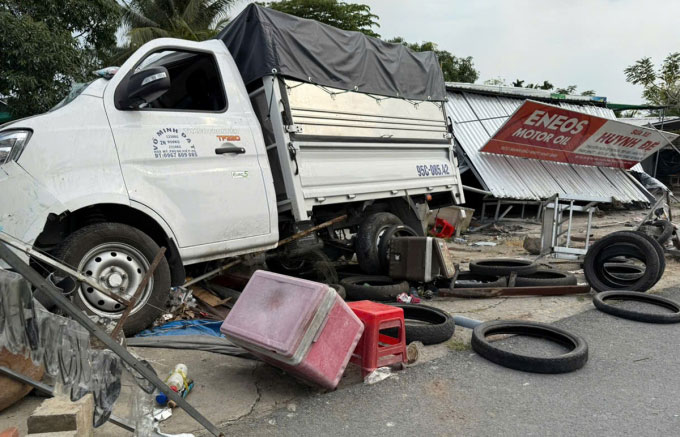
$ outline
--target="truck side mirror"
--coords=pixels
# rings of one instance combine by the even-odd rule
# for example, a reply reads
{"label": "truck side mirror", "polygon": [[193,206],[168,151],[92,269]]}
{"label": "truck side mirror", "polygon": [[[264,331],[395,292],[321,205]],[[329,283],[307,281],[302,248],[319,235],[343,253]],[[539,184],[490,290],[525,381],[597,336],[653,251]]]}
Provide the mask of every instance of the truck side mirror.
{"label": "truck side mirror", "polygon": [[122,106],[126,108],[137,108],[142,104],[152,102],[159,98],[170,89],[171,83],[170,76],[166,67],[150,67],[133,74],[128,81],[125,100]]}

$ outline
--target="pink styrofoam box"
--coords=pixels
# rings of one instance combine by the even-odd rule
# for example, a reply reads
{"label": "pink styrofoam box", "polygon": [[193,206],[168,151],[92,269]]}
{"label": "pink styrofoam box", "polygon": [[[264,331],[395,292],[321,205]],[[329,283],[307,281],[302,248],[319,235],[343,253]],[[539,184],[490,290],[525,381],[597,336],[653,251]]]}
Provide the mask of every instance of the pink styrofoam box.
{"label": "pink styrofoam box", "polygon": [[292,357],[298,348],[329,289],[328,285],[265,271],[258,270],[253,275],[221,327],[222,332],[284,357]]}
{"label": "pink styrofoam box", "polygon": [[230,340],[250,351],[267,362],[284,370],[301,379],[328,388],[335,388],[339,382],[364,329],[363,324],[341,298],[327,285],[258,270],[253,276],[220,329]]}

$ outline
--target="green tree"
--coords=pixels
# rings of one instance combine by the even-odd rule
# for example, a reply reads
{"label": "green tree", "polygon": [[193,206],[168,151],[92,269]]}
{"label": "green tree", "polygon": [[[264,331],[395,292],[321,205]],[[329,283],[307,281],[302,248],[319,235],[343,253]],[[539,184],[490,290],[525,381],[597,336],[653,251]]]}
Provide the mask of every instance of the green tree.
{"label": "green tree", "polygon": [[352,31],[358,31],[373,37],[380,37],[377,33],[373,31],[373,27],[380,27],[377,21],[379,17],[371,12],[370,6],[362,4],[348,3],[335,0],[282,0],[278,1],[264,3],[264,5],[275,10],[303,18],[312,19],[335,27],[340,29]]}
{"label": "green tree", "polygon": [[45,111],[54,105],[65,96],[74,81],[82,81],[89,75],[91,70],[101,66],[101,57],[114,46],[116,41],[115,33],[119,23],[119,8],[114,0],[0,0],[0,45],[2,52],[0,59],[0,98],[4,99],[13,117],[22,117]]}
{"label": "green tree", "polygon": [[668,55],[657,70],[649,57],[642,58],[624,70],[627,82],[637,85],[642,85],[644,89],[642,96],[649,104],[668,107],[665,111],[665,115],[671,115],[680,116],[680,52],[676,52]]}
{"label": "green tree", "polygon": [[444,80],[448,82],[462,82],[473,83],[479,78],[479,73],[474,67],[473,59],[471,56],[465,57],[457,57],[445,50],[439,50],[437,44],[430,42],[424,42],[420,44],[416,43],[407,43],[402,37],[396,37],[387,42],[402,44],[412,50],[417,52],[428,51],[434,52],[437,56],[444,76]]}
{"label": "green tree", "polygon": [[165,37],[170,37],[196,41],[201,41],[214,37],[228,21],[228,10],[234,4],[236,0],[121,0],[123,4],[123,24],[128,40],[118,60],[125,58],[142,45],[156,38]]}

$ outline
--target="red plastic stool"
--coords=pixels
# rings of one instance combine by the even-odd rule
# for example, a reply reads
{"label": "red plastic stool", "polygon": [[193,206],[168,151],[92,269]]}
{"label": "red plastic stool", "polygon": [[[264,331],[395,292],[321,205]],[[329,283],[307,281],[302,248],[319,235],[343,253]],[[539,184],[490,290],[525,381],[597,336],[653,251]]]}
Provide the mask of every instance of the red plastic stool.
{"label": "red plastic stool", "polygon": [[[363,377],[380,367],[398,363],[407,363],[404,317],[403,309],[396,307],[365,300],[366,301],[348,302],[348,305],[363,323],[365,328],[362,336],[350,360],[361,367]],[[397,338],[379,332],[389,328],[398,328]]]}

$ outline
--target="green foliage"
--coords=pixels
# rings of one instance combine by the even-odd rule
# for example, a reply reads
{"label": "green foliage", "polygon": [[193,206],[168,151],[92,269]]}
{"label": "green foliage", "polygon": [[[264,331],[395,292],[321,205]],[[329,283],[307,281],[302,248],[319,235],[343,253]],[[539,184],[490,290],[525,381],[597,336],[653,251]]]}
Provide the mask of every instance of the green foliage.
{"label": "green foliage", "polygon": [[123,24],[127,31],[128,42],[119,58],[119,62],[142,45],[156,38],[165,37],[170,37],[196,41],[201,41],[214,37],[228,21],[227,11],[234,4],[235,0],[123,0]]}
{"label": "green foliage", "polygon": [[100,55],[115,45],[115,32],[118,25],[118,7],[115,0],[0,0],[0,45],[2,52],[0,59],[0,95],[6,100],[9,110],[14,118],[26,116],[45,111],[54,105],[66,95],[72,82],[85,80],[91,70],[100,66]]}
{"label": "green foliage", "polygon": [[624,70],[627,82],[638,85],[642,85],[644,88],[642,95],[649,104],[670,107],[665,111],[665,115],[671,115],[680,116],[680,52],[676,52],[668,55],[656,72],[654,65],[649,57],[642,58]]}
{"label": "green foliage", "polygon": [[278,1],[264,3],[264,5],[275,10],[299,17],[303,18],[312,19],[335,27],[341,29],[351,31],[358,31],[373,37],[380,37],[371,28],[380,26],[377,21],[378,16],[371,13],[370,6],[362,4],[347,3],[335,0],[282,0]]}
{"label": "green foliage", "polygon": [[414,43],[407,43],[402,37],[396,37],[387,42],[402,44],[412,50],[417,52],[428,51],[434,52],[437,56],[444,76],[444,80],[448,82],[462,82],[473,83],[479,78],[479,72],[475,69],[472,57],[457,57],[445,50],[439,50],[437,44],[430,42],[423,42],[422,44]]}
{"label": "green foliage", "polygon": [[508,86],[506,80],[500,76],[495,78],[489,79],[484,81],[484,85],[497,86]]}

